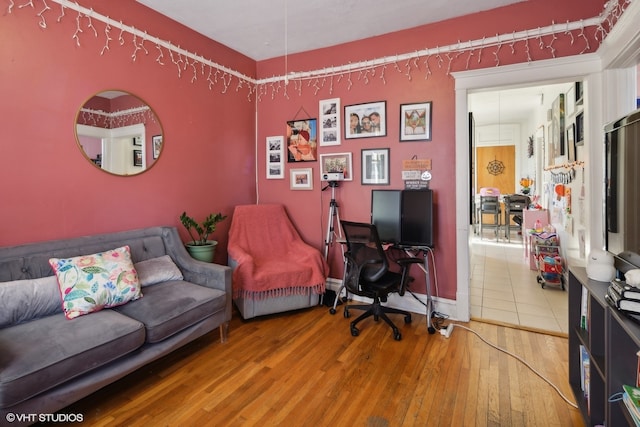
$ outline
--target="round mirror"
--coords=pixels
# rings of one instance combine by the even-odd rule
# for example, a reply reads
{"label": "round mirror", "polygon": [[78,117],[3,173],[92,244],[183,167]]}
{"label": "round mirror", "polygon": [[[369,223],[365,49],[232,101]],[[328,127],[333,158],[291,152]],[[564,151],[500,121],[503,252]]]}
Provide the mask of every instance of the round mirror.
{"label": "round mirror", "polygon": [[128,92],[112,90],[101,92],[90,98],[80,109],[76,118],[76,140],[85,157],[95,166],[105,171],[116,175],[125,176],[136,175],[145,171],[152,167],[159,157],[163,147],[163,136],[162,127],[159,120],[149,105],[136,96]]}

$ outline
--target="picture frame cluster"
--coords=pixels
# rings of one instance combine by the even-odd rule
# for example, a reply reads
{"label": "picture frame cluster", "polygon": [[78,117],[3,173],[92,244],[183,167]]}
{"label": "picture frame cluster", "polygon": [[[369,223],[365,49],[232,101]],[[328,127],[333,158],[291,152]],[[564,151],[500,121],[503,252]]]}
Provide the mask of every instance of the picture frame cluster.
{"label": "picture frame cluster", "polygon": [[[387,136],[388,111],[386,101],[379,101],[347,105],[341,110],[341,98],[319,100],[318,109],[319,119],[310,117],[302,118],[297,117],[286,122],[285,136],[271,136],[266,138],[266,147],[267,179],[284,179],[285,163],[298,163],[319,162],[318,170],[320,178],[327,173],[343,173],[345,181],[353,181],[353,156],[351,151],[331,153],[318,153],[318,147],[341,146],[357,139],[366,139]],[[399,143],[432,141],[432,101],[399,104],[398,115]],[[361,185],[390,185],[390,147],[361,148]],[[313,167],[298,168],[289,168],[290,190],[313,190]],[[305,110],[302,106],[298,113]]]}

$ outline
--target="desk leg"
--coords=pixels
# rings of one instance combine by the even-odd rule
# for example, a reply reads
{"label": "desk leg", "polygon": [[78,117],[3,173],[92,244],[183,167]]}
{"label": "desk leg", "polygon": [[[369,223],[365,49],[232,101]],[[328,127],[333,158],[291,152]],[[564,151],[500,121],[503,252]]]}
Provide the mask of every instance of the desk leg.
{"label": "desk leg", "polygon": [[432,250],[428,250],[425,254],[424,261],[426,293],[427,300],[426,301],[427,330],[429,334],[435,334],[435,329],[432,324],[433,306],[433,300],[431,295],[430,282],[429,255]]}

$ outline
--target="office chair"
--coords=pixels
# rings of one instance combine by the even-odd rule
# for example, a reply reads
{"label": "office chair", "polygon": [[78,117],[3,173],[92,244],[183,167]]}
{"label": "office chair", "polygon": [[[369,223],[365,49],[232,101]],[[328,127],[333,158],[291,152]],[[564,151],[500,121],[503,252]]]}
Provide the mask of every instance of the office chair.
{"label": "office chair", "polygon": [[498,234],[501,226],[501,210],[499,198],[498,196],[486,196],[480,195],[479,216],[479,228],[481,239],[483,238],[483,225],[490,225],[484,223],[484,215],[493,215],[494,219],[493,223],[491,223],[491,226],[495,227],[496,240],[498,238]]}
{"label": "office chair", "polygon": [[344,317],[349,318],[351,309],[364,310],[362,314],[350,323],[350,329],[352,336],[359,336],[359,330],[356,325],[364,319],[373,316],[376,322],[381,318],[392,328],[394,340],[401,340],[401,333],[387,315],[387,313],[403,314],[405,323],[411,323],[411,316],[409,312],[381,305],[387,301],[388,294],[395,293],[403,296],[410,277],[407,272],[411,264],[422,263],[422,259],[409,257],[395,260],[400,267],[400,273],[389,271],[389,263],[375,225],[371,224],[346,221],[341,221],[347,245],[347,251],[345,255],[345,268],[343,283],[349,293],[373,299],[372,304],[344,305]]}

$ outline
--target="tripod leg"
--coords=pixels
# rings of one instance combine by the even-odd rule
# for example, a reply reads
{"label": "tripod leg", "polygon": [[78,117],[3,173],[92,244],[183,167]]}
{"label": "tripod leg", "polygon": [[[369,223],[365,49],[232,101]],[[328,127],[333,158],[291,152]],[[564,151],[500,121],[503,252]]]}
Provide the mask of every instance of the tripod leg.
{"label": "tripod leg", "polygon": [[334,210],[335,208],[333,204],[330,204],[328,221],[327,226],[327,231],[325,239],[325,243],[324,254],[325,260],[328,260],[329,247],[332,241],[333,228]]}
{"label": "tripod leg", "polygon": [[340,219],[339,212],[337,204],[336,204],[334,208],[335,214],[334,213],[337,224],[338,232],[338,236],[341,240],[343,236],[342,234],[342,230],[340,226]]}

